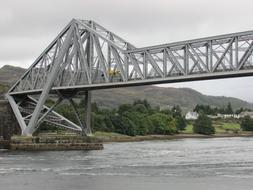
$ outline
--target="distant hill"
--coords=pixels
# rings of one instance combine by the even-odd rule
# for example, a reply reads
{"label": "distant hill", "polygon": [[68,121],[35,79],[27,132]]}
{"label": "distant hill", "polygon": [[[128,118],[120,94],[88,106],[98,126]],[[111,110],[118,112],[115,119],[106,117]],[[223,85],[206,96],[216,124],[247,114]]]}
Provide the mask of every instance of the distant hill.
{"label": "distant hill", "polygon": [[1,84],[0,82],[0,99],[3,99],[4,97],[4,93],[8,90],[9,86],[5,84]]}
{"label": "distant hill", "polygon": [[12,84],[18,80],[24,73],[26,70],[26,69],[19,67],[17,67],[6,65],[4,66],[0,69],[0,83],[4,84],[8,84],[8,85]]}
{"label": "distant hill", "polygon": [[[185,112],[194,108],[196,104],[203,104],[213,106],[221,107],[226,106],[230,102],[233,108],[237,109],[241,107],[253,108],[253,104],[247,102],[233,97],[213,96],[204,95],[192,89],[186,88],[174,88],[168,87],[168,88],[153,86],[140,86],[136,87],[120,88],[113,89],[99,90],[93,91],[93,101],[96,101],[99,106],[106,108],[115,108],[119,105],[125,103],[131,103],[137,99],[146,99],[154,106],[159,106],[162,108],[169,108],[175,105],[180,105]],[[22,68],[10,66],[6,65],[0,69],[0,94],[4,93],[10,85],[17,81],[26,70]]]}
{"label": "distant hill", "polygon": [[4,94],[10,87],[13,84],[19,79],[26,70],[26,69],[18,67],[11,66],[7,65],[6,65],[1,68],[0,69],[0,99],[3,99],[4,95]]}
{"label": "distant hill", "polygon": [[253,108],[253,104],[247,102],[237,98],[220,96],[210,96],[204,95],[195,90],[187,88],[178,88],[166,87],[168,88],[153,86],[140,86],[138,87],[130,87],[126,88],[110,89],[93,91],[94,99],[100,106],[113,108],[120,104],[125,103],[132,103],[136,99],[146,99],[154,106],[159,106],[162,108],[169,108],[175,105],[180,105],[184,112],[191,110],[195,107],[196,104],[201,104],[219,107],[226,107],[229,101],[234,109],[237,109],[241,107]]}

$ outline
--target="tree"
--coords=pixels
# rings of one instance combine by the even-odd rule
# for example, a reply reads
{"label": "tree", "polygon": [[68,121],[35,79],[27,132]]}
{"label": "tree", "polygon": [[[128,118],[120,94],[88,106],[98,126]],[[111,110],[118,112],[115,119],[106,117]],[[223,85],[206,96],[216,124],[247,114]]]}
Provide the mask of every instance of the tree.
{"label": "tree", "polygon": [[140,120],[141,125],[140,126],[139,131],[139,135],[153,134],[154,130],[154,128],[153,124],[150,119],[149,116],[150,115],[144,115]]}
{"label": "tree", "polygon": [[193,125],[193,129],[194,133],[209,135],[213,134],[215,133],[215,129],[212,125],[212,121],[211,120],[206,114],[202,113],[201,113],[198,118],[194,123]]}
{"label": "tree", "polygon": [[59,105],[56,109],[56,111],[71,121],[72,121],[77,124],[79,124],[76,116],[72,106],[68,104],[61,104],[63,105]]}
{"label": "tree", "polygon": [[243,131],[253,131],[253,119],[250,118],[250,116],[245,116],[242,120],[240,126]]}
{"label": "tree", "polygon": [[106,126],[106,130],[107,132],[111,132],[115,130],[113,124],[111,120],[110,115],[106,115],[104,119],[104,120]]}
{"label": "tree", "polygon": [[122,118],[122,122],[125,129],[125,134],[130,136],[134,136],[137,135],[137,127],[133,121],[127,117],[123,116]]}
{"label": "tree", "polygon": [[133,102],[133,106],[138,105],[136,104],[141,104],[145,106],[147,110],[150,110],[151,109],[151,105],[150,104],[145,98],[144,100],[138,99],[140,100],[136,100]]}
{"label": "tree", "polygon": [[[91,111],[96,113],[99,112],[99,109],[96,102],[92,102],[91,105]],[[81,105],[84,106],[85,106],[85,104]]]}
{"label": "tree", "polygon": [[173,106],[171,110],[173,118],[174,117],[176,117],[181,116],[182,112],[182,111],[179,105],[175,105],[177,106]]}
{"label": "tree", "polygon": [[166,129],[166,134],[173,134],[177,132],[177,122],[175,118],[170,117],[169,119],[168,126]]}
{"label": "tree", "polygon": [[242,107],[238,109],[234,112],[237,114],[239,114],[244,111],[244,107],[243,109]]}
{"label": "tree", "polygon": [[133,110],[137,112],[143,113],[147,113],[147,108],[142,104],[137,104],[133,106]]}
{"label": "tree", "polygon": [[157,134],[164,134],[162,135],[168,134],[172,134],[176,133],[176,126],[174,118],[171,117],[161,113],[156,113],[152,115],[151,114],[150,119],[154,127],[154,133]]}
{"label": "tree", "polygon": [[215,107],[211,107],[210,105],[201,105],[197,104],[194,109],[193,111],[196,112],[200,113],[202,112],[208,115],[214,115],[218,113],[219,112],[219,108]]}
{"label": "tree", "polygon": [[187,126],[185,118],[181,116],[179,116],[175,118],[176,120],[176,127],[177,131],[181,131],[185,130],[186,126]]}
{"label": "tree", "polygon": [[233,114],[233,110],[230,102],[229,102],[226,109],[226,114]]}
{"label": "tree", "polygon": [[114,132],[124,134],[126,134],[126,130],[124,126],[124,122],[123,124],[121,117],[118,115],[114,115],[112,116],[111,117],[111,121],[114,127]]}
{"label": "tree", "polygon": [[132,109],[132,105],[130,104],[124,104],[120,105],[118,109],[118,113],[121,115],[125,112],[133,110]]}
{"label": "tree", "polygon": [[163,109],[159,112],[167,115],[172,115],[172,113],[171,109]]}
{"label": "tree", "polygon": [[100,114],[92,113],[92,118],[91,123],[93,132],[94,131],[107,131],[107,129],[104,119],[105,117],[104,116]]}

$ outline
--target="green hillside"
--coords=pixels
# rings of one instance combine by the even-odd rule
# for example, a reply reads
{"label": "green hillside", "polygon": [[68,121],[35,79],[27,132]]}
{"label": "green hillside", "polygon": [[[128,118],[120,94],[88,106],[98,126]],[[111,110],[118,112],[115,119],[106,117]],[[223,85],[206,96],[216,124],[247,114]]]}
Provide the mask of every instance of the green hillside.
{"label": "green hillside", "polygon": [[130,103],[137,99],[146,99],[154,106],[159,106],[163,108],[169,108],[175,105],[180,105],[184,112],[191,110],[195,107],[196,104],[202,104],[219,107],[224,107],[230,102],[233,108],[233,109],[237,109],[241,107],[253,108],[253,105],[245,101],[233,97],[211,96],[203,95],[197,91],[187,88],[174,88],[168,87],[168,88],[152,86],[143,86],[139,87],[130,87],[126,88],[110,89],[93,91],[94,99],[99,106],[114,108],[123,103]]}
{"label": "green hillside", "polygon": [[18,67],[11,66],[7,65],[6,65],[1,68],[0,69],[0,83],[8,84],[12,84],[18,80],[24,73],[26,70],[26,69]]}
{"label": "green hillside", "polygon": [[3,99],[4,94],[8,89],[9,87],[7,85],[3,84],[0,83],[0,99]]}

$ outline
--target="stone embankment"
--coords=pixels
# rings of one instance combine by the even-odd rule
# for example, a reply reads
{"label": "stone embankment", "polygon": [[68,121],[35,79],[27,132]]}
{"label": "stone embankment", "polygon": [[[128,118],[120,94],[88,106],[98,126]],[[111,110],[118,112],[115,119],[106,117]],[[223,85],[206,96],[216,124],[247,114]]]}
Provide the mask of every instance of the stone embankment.
{"label": "stone embankment", "polygon": [[9,150],[13,150],[30,151],[57,151],[76,150],[86,150],[84,151],[93,150],[102,150],[103,148],[103,144],[101,143],[52,143],[48,144],[40,143],[35,143],[25,144],[23,143],[19,144],[15,144],[11,143],[9,147]]}
{"label": "stone embankment", "polygon": [[103,145],[100,141],[95,138],[89,137],[78,137],[76,136],[75,138],[69,137],[27,137],[15,136],[9,141],[1,141],[5,144],[1,144],[7,149],[12,150],[33,151],[50,151],[71,150],[99,150],[103,149]]}

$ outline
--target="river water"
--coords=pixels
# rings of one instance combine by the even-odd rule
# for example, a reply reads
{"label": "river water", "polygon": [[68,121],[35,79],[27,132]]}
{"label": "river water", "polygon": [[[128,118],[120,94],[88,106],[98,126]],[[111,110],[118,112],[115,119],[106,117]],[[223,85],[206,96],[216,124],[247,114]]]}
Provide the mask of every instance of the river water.
{"label": "river water", "polygon": [[79,189],[100,190],[122,190],[135,189],[139,190],[160,189],[185,189],[189,190],[204,189],[219,189],[240,190],[253,189],[253,138],[243,138],[220,138],[198,139],[184,139],[164,141],[150,141],[123,143],[110,143],[104,145],[104,150],[96,151],[59,151],[37,152],[0,152],[0,190],[18,190],[22,189],[29,190],[40,190],[57,189],[62,190],[66,189],[71,190]]}

